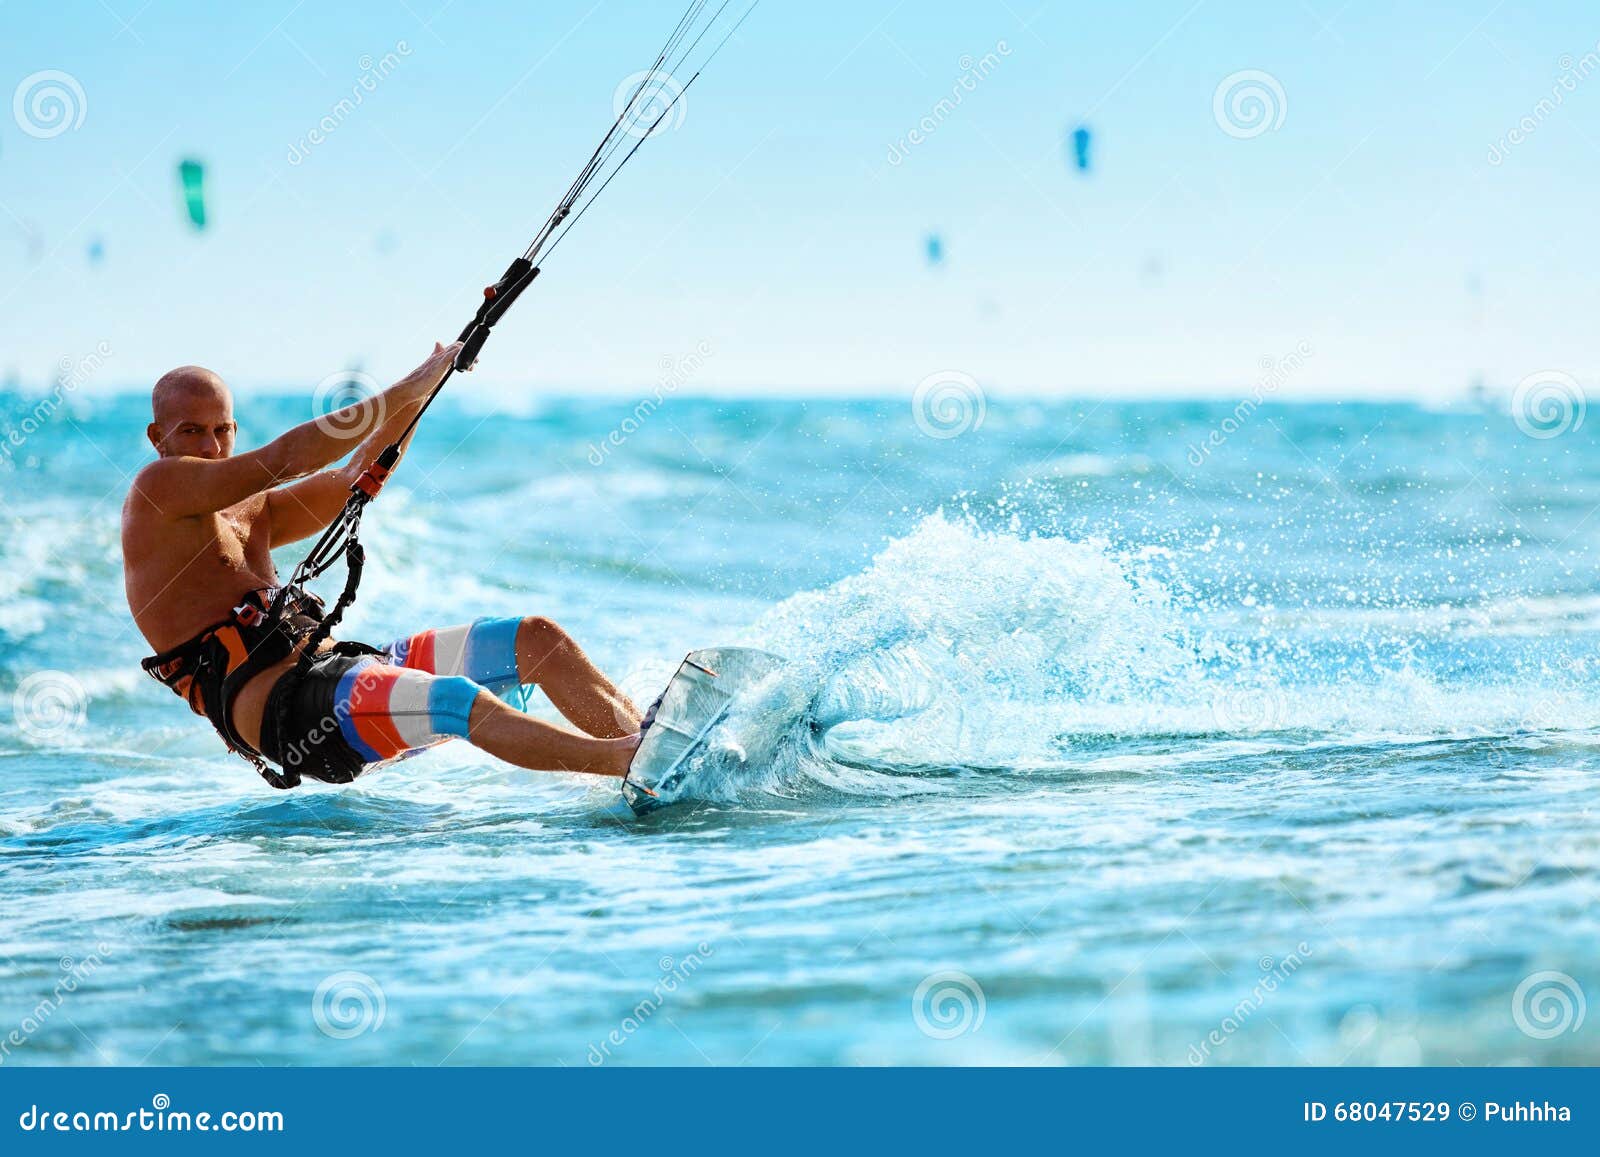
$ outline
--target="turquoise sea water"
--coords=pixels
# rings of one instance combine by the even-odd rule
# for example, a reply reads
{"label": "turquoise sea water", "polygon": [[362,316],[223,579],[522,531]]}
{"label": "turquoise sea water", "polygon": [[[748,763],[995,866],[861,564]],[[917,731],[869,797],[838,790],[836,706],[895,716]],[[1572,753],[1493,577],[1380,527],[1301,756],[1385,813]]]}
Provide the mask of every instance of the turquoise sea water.
{"label": "turquoise sea water", "polygon": [[[369,576],[343,635],[374,640],[488,613],[555,617],[637,696],[649,697],[687,649],[724,642],[765,647],[792,660],[723,730],[699,801],[637,821],[618,806],[614,784],[511,770],[455,743],[345,788],[274,793],[136,665],[144,650],[122,605],[117,515],[126,478],[142,461],[143,398],[70,400],[0,464],[0,1064],[1402,1063],[1597,1062],[1600,1036],[1586,1003],[1600,991],[1600,473],[1592,425],[1535,439],[1503,413],[1368,405],[1266,406],[1235,421],[1233,404],[989,401],[981,425],[953,437],[915,416],[910,401],[782,403],[670,399],[631,432],[632,403],[552,402],[515,418],[441,406],[368,523]],[[241,405],[247,445],[307,415],[303,403],[278,399]],[[36,402],[10,396],[0,410],[17,430]]]}

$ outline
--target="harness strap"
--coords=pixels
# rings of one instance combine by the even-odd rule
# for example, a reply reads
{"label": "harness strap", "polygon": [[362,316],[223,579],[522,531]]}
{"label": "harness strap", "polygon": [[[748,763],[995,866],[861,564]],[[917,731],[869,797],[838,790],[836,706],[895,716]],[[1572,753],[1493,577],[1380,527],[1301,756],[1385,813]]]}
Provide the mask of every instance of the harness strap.
{"label": "harness strap", "polygon": [[274,772],[257,750],[241,737],[232,721],[233,705],[240,691],[261,672],[291,656],[300,640],[317,635],[323,617],[320,599],[292,585],[268,595],[256,590],[225,619],[206,628],[188,641],[140,662],[143,669],[182,697],[196,713],[206,716],[230,750],[249,761],[270,785],[283,790],[299,783],[298,774]]}
{"label": "harness strap", "polygon": [[[289,730],[291,707],[297,690],[318,656],[318,650],[341,620],[345,612],[356,599],[365,561],[364,548],[356,537],[351,537],[345,548],[347,571],[345,585],[332,610],[321,616],[320,620],[306,638],[295,665],[281,677],[275,692],[277,708],[274,724],[280,744],[286,743]],[[271,776],[258,763],[258,771],[275,787],[292,787],[301,783],[301,775],[295,768],[285,765],[280,776]],[[335,644],[335,650],[350,648],[344,653],[376,653],[374,649],[361,644]],[[280,610],[275,600],[273,612]]]}

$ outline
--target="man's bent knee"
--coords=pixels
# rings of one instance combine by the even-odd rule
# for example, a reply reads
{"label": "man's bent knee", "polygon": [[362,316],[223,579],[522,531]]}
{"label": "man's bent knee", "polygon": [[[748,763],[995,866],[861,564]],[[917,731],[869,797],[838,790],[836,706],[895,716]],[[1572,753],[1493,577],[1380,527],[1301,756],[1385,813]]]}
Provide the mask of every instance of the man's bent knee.
{"label": "man's bent knee", "polygon": [[521,619],[521,633],[530,640],[543,640],[559,641],[566,640],[568,636],[564,629],[551,619],[543,616],[532,616]]}
{"label": "man's bent knee", "polygon": [[524,672],[525,676],[531,675],[531,682],[542,682],[545,664],[559,653],[573,645],[570,637],[554,620],[541,616],[523,617],[518,633],[518,654],[525,658],[531,669]]}

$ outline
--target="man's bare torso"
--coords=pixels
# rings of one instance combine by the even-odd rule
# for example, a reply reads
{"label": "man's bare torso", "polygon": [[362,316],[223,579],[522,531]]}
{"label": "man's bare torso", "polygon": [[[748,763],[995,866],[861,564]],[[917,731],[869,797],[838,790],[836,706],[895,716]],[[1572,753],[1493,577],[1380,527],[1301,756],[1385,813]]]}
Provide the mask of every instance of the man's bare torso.
{"label": "man's bare torso", "polygon": [[270,535],[266,495],[255,496],[221,512],[169,520],[141,498],[136,488],[125,503],[121,522],[126,594],[137,626],[157,652],[180,644],[225,617],[250,591],[277,584],[277,574],[270,553]]}
{"label": "man's bare torso", "polygon": [[[237,455],[231,392],[214,372],[188,365],[164,374],[152,391],[152,420],[145,433],[159,456],[141,470],[123,507],[121,532],[127,598],[137,626],[157,654],[175,648],[228,619],[253,591],[280,585],[270,549],[320,535],[338,518],[369,464],[385,455],[391,469],[403,452],[423,408],[453,367],[463,345],[435,343],[433,354],[415,370],[381,393],[298,424],[263,446]],[[521,766],[625,775],[639,739],[637,710],[558,629],[531,618],[517,626],[514,661],[520,681],[541,683],[568,720],[585,720],[576,733],[525,715],[478,688],[465,718],[447,722],[440,736],[459,735]],[[206,704],[225,717],[224,736],[231,745],[259,753],[267,700],[307,645],[303,639],[287,657],[261,671],[235,693],[224,682],[223,695],[232,702]],[[327,723],[286,709],[279,715],[278,750],[296,725],[306,737]],[[531,623],[548,625],[562,645],[529,644],[543,655],[537,660],[523,656],[522,630]],[[240,656],[230,653],[227,668],[238,676]]]}
{"label": "man's bare torso", "polygon": [[[300,541],[322,532],[342,510],[362,467],[392,443],[402,448],[417,409],[449,371],[461,344],[435,345],[432,357],[380,395],[350,404],[331,416],[303,421],[263,447],[234,455],[237,430],[230,391],[216,374],[199,366],[184,366],[163,375],[152,392],[152,420],[146,434],[159,456],[138,475],[121,514],[126,597],[137,625],[156,653],[172,649],[222,621],[254,591],[280,584],[270,553],[274,544]],[[251,746],[259,746],[259,728],[268,693],[294,660],[292,656],[254,676],[232,699],[231,729]],[[335,469],[332,464],[348,456],[353,464]],[[353,448],[351,430],[366,440]]]}
{"label": "man's bare torso", "polygon": [[[277,573],[270,554],[271,538],[267,496],[260,493],[220,512],[169,519],[141,496],[136,485],[123,506],[121,534],[127,598],[137,626],[156,653],[177,646],[224,619],[252,591],[278,584]],[[289,665],[287,661],[268,669],[245,686],[235,703],[234,724],[246,741],[258,742],[261,716],[272,685]]]}

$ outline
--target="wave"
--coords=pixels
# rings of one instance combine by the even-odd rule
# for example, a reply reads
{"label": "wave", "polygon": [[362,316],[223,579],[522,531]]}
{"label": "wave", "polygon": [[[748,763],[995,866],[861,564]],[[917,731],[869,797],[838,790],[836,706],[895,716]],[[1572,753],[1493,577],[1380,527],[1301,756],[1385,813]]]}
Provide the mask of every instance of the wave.
{"label": "wave", "polygon": [[[1214,560],[1216,532],[1151,548],[982,524],[971,515],[935,513],[884,547],[864,569],[826,587],[791,596],[762,614],[733,641],[785,655],[789,665],[739,703],[715,737],[696,792],[708,800],[785,799],[832,792],[871,797],[949,790],[952,780],[1146,773],[1359,747],[1445,740],[1489,745],[1532,737],[1587,747],[1600,724],[1600,601],[1588,594],[1503,598],[1476,604],[1255,606],[1252,598],[1198,594],[1184,571],[1198,556]],[[20,756],[87,758],[112,744],[152,752],[160,759],[204,758],[211,738],[169,714],[172,705],[119,654],[96,655],[94,665],[61,664],[40,632],[55,591],[35,582],[0,608],[0,636],[10,643],[0,690],[13,693],[31,670],[67,665],[87,705],[88,729],[72,734],[73,750],[3,720],[0,745]],[[531,598],[467,567],[417,583],[411,574],[429,530],[403,491],[393,518],[374,533],[389,565],[375,569],[351,623],[353,636],[385,637],[417,624],[475,613],[521,613]],[[727,600],[717,616],[662,615],[656,643],[677,644],[669,633],[746,620],[749,605]],[[622,681],[636,699],[653,694],[666,679],[658,662]],[[1250,590],[1249,562],[1239,558],[1230,587]],[[591,625],[605,648],[637,648]],[[69,603],[68,630],[96,608]],[[649,603],[631,612],[634,639]],[[94,559],[105,580],[116,576],[104,559]],[[557,589],[546,575],[534,593]]]}
{"label": "wave", "polygon": [[[939,513],[887,546],[864,570],[831,586],[791,597],[759,619],[739,642],[785,655],[789,665],[743,696],[715,735],[696,777],[695,797],[723,801],[835,791],[859,796],[947,790],[949,777],[1105,773],[1318,752],[1445,741],[1493,745],[1540,734],[1591,747],[1600,731],[1594,639],[1511,639],[1521,650],[1505,650],[1508,620],[1534,625],[1585,617],[1589,606],[1559,601],[1458,610],[1383,611],[1349,627],[1340,640],[1310,644],[1291,631],[1264,632],[1235,608],[1219,613],[1180,596],[1169,572],[1178,561],[1159,552],[1120,552],[1107,543],[994,531]],[[1457,629],[1448,645],[1428,648],[1407,629]]]}

